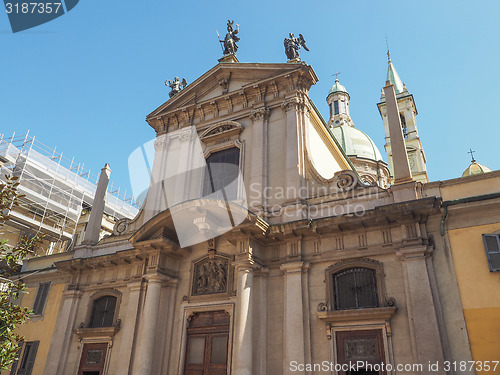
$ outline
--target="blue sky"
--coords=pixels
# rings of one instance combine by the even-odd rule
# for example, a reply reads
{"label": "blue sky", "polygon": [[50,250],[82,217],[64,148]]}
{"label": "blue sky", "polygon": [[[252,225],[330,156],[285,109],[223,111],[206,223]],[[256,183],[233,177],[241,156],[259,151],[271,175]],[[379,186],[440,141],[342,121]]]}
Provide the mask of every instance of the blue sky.
{"label": "blue sky", "polygon": [[145,116],[168,99],[168,89],[163,82],[178,75],[191,82],[215,65],[222,54],[215,30],[223,35],[228,17],[240,24],[238,59],[242,62],[286,62],[282,41],[289,32],[304,34],[310,52],[301,51],[302,59],[314,68],[320,80],[310,91],[311,97],[326,118],[328,111],[325,98],[334,80],[333,73],[341,71],[340,80],[351,95],[351,115],[356,126],[371,136],[385,157],[382,123],[377,108],[387,69],[386,40],[387,34],[393,62],[400,76],[414,96],[418,110],[417,124],[427,158],[427,167],[431,181],[459,177],[470,161],[469,148],[474,149],[477,161],[494,169],[500,169],[498,117],[500,50],[499,46],[500,28],[500,3],[496,1],[319,1],[255,1],[249,2],[166,1],[82,0],[71,12],[53,21],[30,30],[12,34],[6,14],[0,17],[0,132],[6,134],[30,132],[46,145],[53,146],[97,171],[107,162],[111,163],[113,181],[123,189],[128,187],[127,157],[134,149],[156,135],[145,121]]}

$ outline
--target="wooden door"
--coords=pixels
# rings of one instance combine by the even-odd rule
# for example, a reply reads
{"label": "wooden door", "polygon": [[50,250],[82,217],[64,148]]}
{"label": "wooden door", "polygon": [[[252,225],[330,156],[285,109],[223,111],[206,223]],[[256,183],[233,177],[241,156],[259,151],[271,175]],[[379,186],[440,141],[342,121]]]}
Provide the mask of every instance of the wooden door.
{"label": "wooden door", "polygon": [[108,344],[106,343],[91,343],[87,344],[84,344],[79,368],[78,375],[102,375],[104,371],[104,367],[106,356]]}
{"label": "wooden door", "polygon": [[227,375],[227,369],[229,330],[229,315],[224,311],[208,312],[198,313],[191,317],[188,325],[187,334],[187,340],[184,375]]}
{"label": "wooden door", "polygon": [[[338,364],[353,364],[361,361],[373,366],[373,365],[382,364],[385,360],[385,353],[382,332],[381,330],[362,330],[358,331],[342,331],[336,333],[337,351]],[[368,368],[357,368],[357,371],[339,371],[339,375],[382,375],[386,372],[373,371],[368,365]]]}

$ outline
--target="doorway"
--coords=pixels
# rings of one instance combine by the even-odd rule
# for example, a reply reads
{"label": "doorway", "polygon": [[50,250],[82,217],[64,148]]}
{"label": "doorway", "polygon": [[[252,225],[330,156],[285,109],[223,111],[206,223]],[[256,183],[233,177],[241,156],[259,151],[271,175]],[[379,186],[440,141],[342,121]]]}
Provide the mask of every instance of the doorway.
{"label": "doorway", "polygon": [[108,344],[106,343],[87,343],[89,344],[84,344],[79,368],[78,375],[103,375],[104,370],[104,366],[106,357]]}
{"label": "doorway", "polygon": [[355,370],[339,371],[339,375],[385,375],[386,371],[373,371],[374,368],[378,369],[384,367],[379,365],[384,363],[385,354],[382,330],[361,330],[357,331],[342,331],[336,332],[337,356],[338,363],[343,364],[356,364],[360,362],[365,366],[355,368]]}
{"label": "doorway", "polygon": [[230,318],[228,313],[224,311],[213,311],[196,313],[190,317],[188,324],[184,375],[226,375],[227,371],[229,328]]}

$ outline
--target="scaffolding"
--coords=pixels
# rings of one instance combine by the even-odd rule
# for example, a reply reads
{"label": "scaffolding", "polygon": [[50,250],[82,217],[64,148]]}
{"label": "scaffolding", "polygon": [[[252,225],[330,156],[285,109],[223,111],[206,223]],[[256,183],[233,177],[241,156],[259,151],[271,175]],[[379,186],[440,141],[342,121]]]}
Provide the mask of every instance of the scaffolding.
{"label": "scaffolding", "polygon": [[[84,164],[76,163],[74,158],[70,159],[64,157],[62,152],[57,152],[56,148],[51,148],[36,140],[34,136],[30,136],[29,131],[25,135],[6,138],[0,134],[0,178],[7,174],[19,178],[19,192],[23,194],[18,208],[10,213],[14,225],[28,233],[44,233],[52,243],[73,239],[83,209],[92,207],[99,176],[84,168]],[[135,217],[138,211],[131,196],[127,196],[126,191],[120,194],[120,189],[115,189],[111,183],[106,194],[105,213],[116,219]]]}

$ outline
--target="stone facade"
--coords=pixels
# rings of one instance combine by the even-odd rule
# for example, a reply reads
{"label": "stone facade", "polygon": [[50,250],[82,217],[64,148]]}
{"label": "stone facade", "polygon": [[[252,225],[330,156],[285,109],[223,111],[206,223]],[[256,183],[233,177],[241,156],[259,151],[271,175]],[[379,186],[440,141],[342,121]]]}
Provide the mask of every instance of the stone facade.
{"label": "stone facade", "polygon": [[[152,182],[142,210],[135,219],[117,222],[113,234],[94,245],[83,245],[55,259],[32,259],[24,267],[26,273],[54,264],[53,268],[25,278],[31,290],[51,274],[52,287],[47,306],[51,306],[52,325],[39,336],[41,322],[31,321],[23,332],[29,340],[40,340],[39,350],[47,355],[35,363],[33,374],[81,374],[86,369],[96,369],[101,374],[246,374],[324,374],[324,368],[303,366],[326,363],[341,364],[359,360],[371,364],[423,364],[403,373],[414,374],[429,373],[426,364],[471,358],[460,300],[454,278],[441,276],[455,272],[441,253],[443,244],[437,230],[442,214],[440,189],[427,189],[419,183],[386,189],[363,182],[307,95],[317,78],[312,68],[302,63],[275,64],[220,63],[148,116],[148,122],[157,132]],[[192,160],[172,160],[170,151],[198,135],[206,159],[220,151],[236,148],[239,154],[238,165],[243,177],[234,200],[223,203],[206,200],[185,200],[193,190],[200,189],[201,181],[179,177],[174,181],[181,186],[177,205],[171,206],[172,198],[162,198],[162,180],[168,178],[168,170],[184,163],[192,168]],[[194,238],[207,238],[184,247],[180,245],[179,223]],[[223,229],[222,217],[229,212],[241,219],[238,225]],[[410,189],[417,199],[403,200],[405,189]],[[242,208],[242,191],[246,191],[247,210]],[[95,326],[96,315],[109,323]],[[115,307],[99,310],[97,302]]]}

